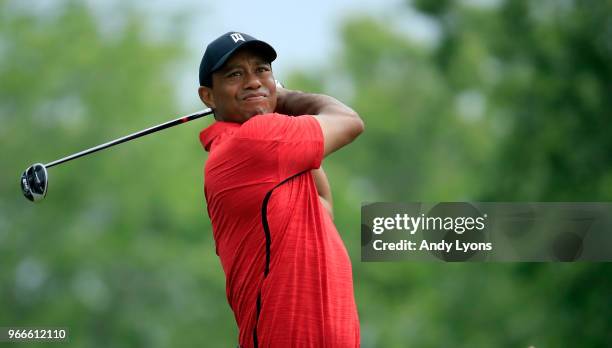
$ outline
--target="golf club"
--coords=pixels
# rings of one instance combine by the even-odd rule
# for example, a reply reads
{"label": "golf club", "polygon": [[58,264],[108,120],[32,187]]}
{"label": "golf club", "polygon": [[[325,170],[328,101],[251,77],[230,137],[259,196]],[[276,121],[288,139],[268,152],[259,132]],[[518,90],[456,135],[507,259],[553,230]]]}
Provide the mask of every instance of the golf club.
{"label": "golf club", "polygon": [[38,163],[34,164],[26,169],[21,176],[21,186],[24,197],[33,202],[38,202],[45,198],[48,188],[48,176],[47,169],[49,168],[78,158],[143,136],[190,121],[194,120],[213,113],[212,109],[209,108],[187,115],[178,118],[140,131],[79,152],[54,161],[46,164]]}

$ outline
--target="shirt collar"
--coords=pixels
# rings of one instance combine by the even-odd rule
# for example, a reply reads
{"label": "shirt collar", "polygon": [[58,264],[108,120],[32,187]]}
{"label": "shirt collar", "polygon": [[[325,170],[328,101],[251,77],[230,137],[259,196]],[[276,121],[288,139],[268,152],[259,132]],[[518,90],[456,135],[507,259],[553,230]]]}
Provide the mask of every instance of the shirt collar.
{"label": "shirt collar", "polygon": [[214,123],[206,128],[200,132],[199,138],[202,145],[206,151],[210,151],[211,147],[216,140],[224,138],[226,135],[230,135],[234,133],[236,129],[242,125],[238,123],[219,121],[215,121]]}

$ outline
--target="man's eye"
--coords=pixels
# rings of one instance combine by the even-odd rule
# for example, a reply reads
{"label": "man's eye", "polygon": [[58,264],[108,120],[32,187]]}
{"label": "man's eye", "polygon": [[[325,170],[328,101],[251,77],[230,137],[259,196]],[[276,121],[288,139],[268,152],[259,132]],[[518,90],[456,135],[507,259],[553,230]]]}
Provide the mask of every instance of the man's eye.
{"label": "man's eye", "polygon": [[261,66],[263,67],[258,67],[257,71],[260,72],[265,72],[270,71],[270,68],[266,66]]}
{"label": "man's eye", "polygon": [[227,75],[229,77],[237,77],[241,75],[241,73],[236,71],[237,72],[232,72]]}

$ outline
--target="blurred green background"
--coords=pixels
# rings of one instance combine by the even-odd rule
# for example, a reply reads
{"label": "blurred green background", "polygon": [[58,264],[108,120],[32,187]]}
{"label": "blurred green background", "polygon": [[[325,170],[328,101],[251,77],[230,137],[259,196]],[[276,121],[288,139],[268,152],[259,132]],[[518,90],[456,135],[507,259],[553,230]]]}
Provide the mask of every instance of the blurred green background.
{"label": "blurred green background", "polygon": [[[355,287],[364,347],[612,347],[612,267],[607,263],[491,264],[360,263],[360,202],[370,201],[608,201],[612,195],[612,4],[608,1],[415,1],[379,8],[384,13],[411,12],[437,28],[435,37],[419,41],[403,33],[402,24],[359,13],[336,18],[338,45],[325,64],[287,71],[284,83],[291,88],[334,95],[355,108],[366,121],[366,132],[352,145],[330,157],[325,164],[335,197],[336,223],[353,261]],[[200,108],[195,92],[197,66],[202,51],[194,52],[185,45],[190,8],[179,11],[159,36],[146,30],[153,18],[138,7],[117,2],[110,16],[121,23],[110,32],[102,30],[95,10],[79,1],[55,1],[44,13],[28,11],[28,2],[0,0],[0,326],[64,326],[70,328],[70,347],[235,347],[237,329],[225,296],[224,276],[214,248],[202,187],[202,169],[206,156],[198,141],[198,132],[212,121],[200,120],[51,169],[49,196],[36,206],[22,198],[18,182],[19,174],[33,162],[46,162]],[[178,71],[186,68],[193,76],[192,98],[186,107],[176,92]]]}

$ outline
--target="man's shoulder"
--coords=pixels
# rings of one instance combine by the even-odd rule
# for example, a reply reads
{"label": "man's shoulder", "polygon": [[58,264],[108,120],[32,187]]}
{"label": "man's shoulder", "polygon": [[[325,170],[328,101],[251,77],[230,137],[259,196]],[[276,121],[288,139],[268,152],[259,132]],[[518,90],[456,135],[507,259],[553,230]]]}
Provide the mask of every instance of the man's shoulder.
{"label": "man's shoulder", "polygon": [[244,123],[243,123],[235,137],[240,139],[263,140],[289,142],[298,142],[306,140],[321,140],[322,135],[320,127],[317,120],[313,117],[308,115],[298,116],[291,116],[275,113],[254,116]]}
{"label": "man's shoulder", "polygon": [[275,122],[282,122],[287,120],[290,116],[284,115],[285,114],[273,113],[267,113],[269,114],[264,114],[256,115],[252,117],[243,124],[243,126],[250,125],[248,124],[253,124]]}
{"label": "man's shoulder", "polygon": [[243,138],[262,139],[269,139],[270,137],[274,138],[279,135],[282,135],[283,133],[289,125],[291,117],[286,115],[275,113],[270,113],[268,114],[263,114],[254,116],[242,124],[238,136]]}

